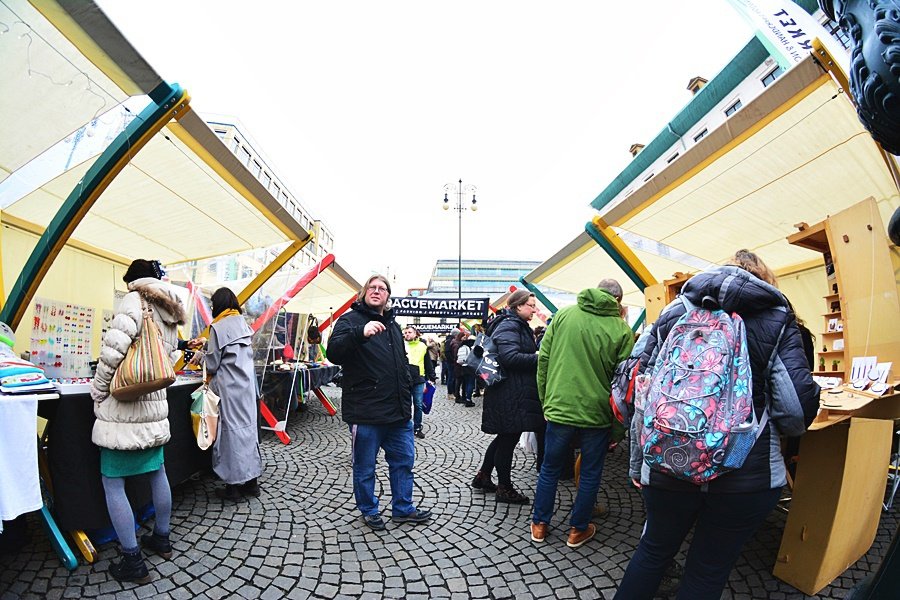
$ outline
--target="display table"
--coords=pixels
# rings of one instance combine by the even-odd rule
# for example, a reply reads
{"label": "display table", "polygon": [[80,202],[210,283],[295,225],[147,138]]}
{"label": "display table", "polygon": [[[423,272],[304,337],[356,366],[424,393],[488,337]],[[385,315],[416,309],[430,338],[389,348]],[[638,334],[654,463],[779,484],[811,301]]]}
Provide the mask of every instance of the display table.
{"label": "display table", "polygon": [[340,372],[340,367],[331,365],[306,366],[290,365],[295,368],[285,370],[271,366],[257,366],[257,377],[260,384],[260,411],[269,426],[263,428],[274,431],[285,445],[291,441],[285,430],[290,409],[304,401],[305,393],[312,392],[322,403],[328,413],[332,416],[336,414],[336,409],[320,388],[333,380]]}
{"label": "display table", "polygon": [[[88,384],[59,386],[60,399],[41,402],[38,408],[39,415],[47,419],[47,451],[54,498],[53,511],[60,528],[64,530],[85,530],[107,528],[110,524],[100,472],[99,448],[90,441],[95,418]],[[167,389],[171,438],[164,448],[165,468],[170,484],[175,486],[198,472],[211,468],[210,452],[201,451],[197,446],[192,428],[190,414],[191,394],[200,384],[199,378],[178,381]],[[139,508],[151,503],[151,494],[147,475],[126,478],[126,489],[133,508]]]}
{"label": "display table", "polygon": [[900,419],[900,393],[862,400],[859,393],[830,394],[823,391],[821,404],[824,408],[802,439],[790,508],[773,574],[808,595],[815,595],[867,552],[875,539],[885,492],[895,419]]}

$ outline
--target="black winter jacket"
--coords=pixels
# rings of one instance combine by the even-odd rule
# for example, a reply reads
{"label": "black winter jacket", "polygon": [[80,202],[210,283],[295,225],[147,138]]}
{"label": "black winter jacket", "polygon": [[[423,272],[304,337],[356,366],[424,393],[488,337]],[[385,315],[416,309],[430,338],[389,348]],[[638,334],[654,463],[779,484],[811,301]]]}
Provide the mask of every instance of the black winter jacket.
{"label": "black winter jacket", "polygon": [[[765,431],[761,434],[742,467],[701,486],[650,470],[646,464],[642,465],[641,481],[652,486],[682,491],[732,493],[760,491],[780,487],[786,484],[785,469],[781,453],[779,435],[800,436],[815,418],[819,404],[819,386],[813,381],[796,320],[783,294],[777,289],[738,267],[719,266],[697,274],[684,285],[682,292],[694,305],[701,306],[704,297],[708,296],[716,300],[722,309],[740,315],[745,325],[751,364],[753,400],[758,418],[768,402],[769,420]],[[678,298],[666,308],[653,327],[641,358],[640,373],[651,373],[662,344],[674,324],[687,310]],[[632,444],[637,443],[635,432],[640,425],[635,418],[632,429]]]}
{"label": "black winter jacket", "polygon": [[545,425],[541,404],[538,396],[536,376],[538,355],[532,331],[525,321],[507,310],[503,310],[487,325],[486,332],[497,346],[498,360],[505,378],[501,381],[485,389],[481,431],[492,434],[509,434],[542,429]]}
{"label": "black winter jacket", "polygon": [[[329,360],[342,366],[342,417],[345,422],[353,424],[396,424],[410,421],[412,413],[411,380],[402,332],[395,320],[392,310],[386,310],[383,316],[372,310],[363,302],[353,302],[351,311],[338,319],[328,343],[327,353]],[[369,338],[363,336],[364,326],[370,321],[379,321],[386,326],[386,330]]]}

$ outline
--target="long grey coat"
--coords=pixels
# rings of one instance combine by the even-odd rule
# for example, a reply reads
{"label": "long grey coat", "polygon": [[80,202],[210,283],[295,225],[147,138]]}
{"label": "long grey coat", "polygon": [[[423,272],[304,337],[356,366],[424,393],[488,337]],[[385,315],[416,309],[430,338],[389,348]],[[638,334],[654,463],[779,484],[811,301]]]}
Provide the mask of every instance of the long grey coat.
{"label": "long grey coat", "polygon": [[217,436],[212,451],[212,463],[214,472],[227,484],[241,484],[258,477],[263,472],[258,441],[257,417],[258,411],[258,397],[251,342],[253,332],[241,315],[234,315],[225,318],[211,326],[206,362],[208,374],[212,376],[210,387],[220,398],[220,417]]}

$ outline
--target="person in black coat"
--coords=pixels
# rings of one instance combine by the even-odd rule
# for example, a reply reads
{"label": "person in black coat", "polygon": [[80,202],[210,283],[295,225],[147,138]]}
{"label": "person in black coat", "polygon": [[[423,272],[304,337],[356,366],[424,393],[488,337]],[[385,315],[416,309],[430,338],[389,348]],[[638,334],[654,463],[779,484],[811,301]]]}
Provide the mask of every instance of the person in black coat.
{"label": "person in black coat", "polygon": [[328,344],[328,359],[342,366],[342,417],[350,426],[352,437],[353,485],[356,502],[366,524],[377,530],[385,529],[375,492],[375,467],[379,449],[383,449],[389,467],[392,502],[392,521],[422,523],[431,517],[430,511],[416,508],[412,501],[414,449],[412,414],[412,382],[403,338],[390,307],[390,285],[383,275],[372,275],[361,289],[351,311],[338,319]]}
{"label": "person in black coat", "polygon": [[[618,588],[616,598],[633,599],[652,598],[665,571],[692,525],[694,532],[678,597],[692,600],[719,598],[742,547],[776,505],[786,481],[785,466],[780,453],[779,435],[801,435],[814,419],[818,408],[819,386],[813,381],[796,320],[784,295],[776,287],[775,275],[754,253],[740,249],[726,266],[714,267],[698,274],[686,282],[681,293],[695,306],[702,306],[707,298],[729,313],[736,312],[744,322],[749,353],[753,402],[758,420],[767,408],[768,419],[742,467],[699,485],[650,469],[646,462],[631,465],[630,472],[634,485],[641,488],[647,514],[645,531]],[[658,354],[674,324],[687,310],[680,298],[666,307],[651,331],[640,360],[640,372],[651,374],[657,361],[664,360]],[[637,444],[644,417],[632,420],[632,444]]]}
{"label": "person in black coat", "polygon": [[[538,353],[532,330],[528,324],[536,311],[535,295],[527,290],[517,290],[509,296],[507,308],[502,311],[487,325],[486,334],[490,336],[497,349],[498,361],[505,379],[486,388],[483,401],[482,432],[497,435],[486,450],[484,461],[472,484],[473,488],[486,491],[494,491],[498,502],[523,504],[531,501],[512,486],[511,477],[512,456],[521,434],[526,431],[535,431],[545,426],[542,408],[538,395],[536,378]],[[495,487],[491,480],[492,471],[496,468],[499,482]]]}

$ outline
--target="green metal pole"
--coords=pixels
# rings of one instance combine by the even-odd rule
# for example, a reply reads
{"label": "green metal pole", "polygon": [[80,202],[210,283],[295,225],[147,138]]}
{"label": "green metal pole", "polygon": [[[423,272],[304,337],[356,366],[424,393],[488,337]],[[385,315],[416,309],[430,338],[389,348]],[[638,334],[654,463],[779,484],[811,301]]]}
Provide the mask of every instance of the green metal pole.
{"label": "green metal pole", "polygon": [[16,329],[27,307],[52,263],[75,229],[96,200],[132,156],[149,141],[150,137],[171,119],[171,111],[179,103],[188,99],[180,86],[163,82],[149,94],[152,102],[117,137],[97,159],[66,199],[42,235],[12,287],[6,302],[0,311],[0,320]]}
{"label": "green metal pole", "polygon": [[554,315],[559,309],[533,284],[526,281],[523,276],[519,278],[519,281],[530,291],[535,294],[538,300]]}

